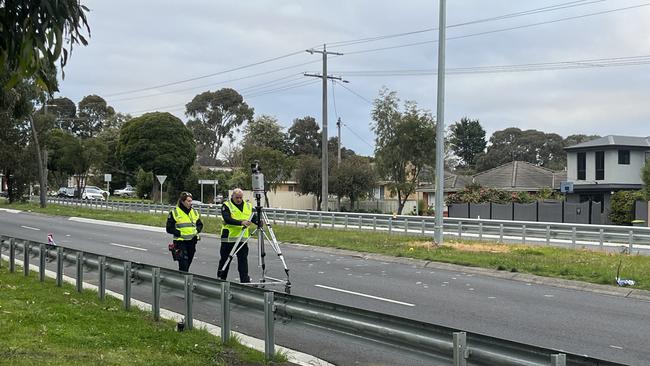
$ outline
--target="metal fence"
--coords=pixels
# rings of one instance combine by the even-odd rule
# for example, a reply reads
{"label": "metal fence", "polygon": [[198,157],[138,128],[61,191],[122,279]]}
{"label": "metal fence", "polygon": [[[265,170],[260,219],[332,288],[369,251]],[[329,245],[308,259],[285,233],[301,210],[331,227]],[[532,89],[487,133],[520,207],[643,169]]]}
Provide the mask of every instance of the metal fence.
{"label": "metal fence", "polygon": [[[444,218],[443,229],[445,237],[452,238],[474,240],[488,240],[500,242],[514,242],[571,247],[588,246],[598,248],[626,246],[630,253],[635,249],[641,253],[650,251],[650,227],[639,227],[549,222],[454,218]],[[418,235],[432,238],[434,231],[434,217],[420,216],[312,211],[269,208],[264,210],[275,224],[324,228],[365,230],[396,234]],[[118,211],[141,212],[156,214],[169,212],[173,206],[140,202],[90,201],[71,199],[50,198],[48,202],[60,204]],[[203,216],[220,216],[220,205],[203,205],[197,208]]]}
{"label": "metal fence", "polygon": [[21,256],[25,276],[29,276],[30,264],[33,258],[38,258],[39,278],[44,282],[46,261],[56,259],[56,284],[62,286],[64,262],[71,263],[76,267],[76,290],[82,292],[84,274],[91,271],[98,272],[98,298],[105,299],[107,273],[123,277],[122,290],[124,309],[130,308],[132,286],[147,286],[152,292],[152,311],[155,321],[160,318],[161,287],[183,291],[185,326],[191,330],[193,324],[193,295],[198,294],[208,298],[220,300],[220,314],[223,342],[227,342],[231,327],[230,317],[231,303],[239,304],[251,310],[264,312],[266,356],[271,357],[274,353],[274,322],[281,319],[284,324],[314,325],[315,331],[342,332],[406,350],[415,350],[452,365],[493,365],[541,366],[545,365],[612,366],[621,364],[593,358],[462,331],[438,325],[355,308],[328,302],[221,281],[214,278],[155,267],[144,263],[137,263],[106,256],[0,235],[0,256],[8,259],[10,272],[16,272],[17,254]]}

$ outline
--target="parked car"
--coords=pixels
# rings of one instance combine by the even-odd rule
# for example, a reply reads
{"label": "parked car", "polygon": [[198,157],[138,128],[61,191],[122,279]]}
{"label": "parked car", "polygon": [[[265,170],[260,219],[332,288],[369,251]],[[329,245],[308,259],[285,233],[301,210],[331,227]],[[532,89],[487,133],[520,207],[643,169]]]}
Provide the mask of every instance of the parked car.
{"label": "parked car", "polygon": [[114,195],[116,196],[120,196],[131,197],[136,195],[136,190],[131,186],[126,186],[125,188],[116,190],[114,191]]}
{"label": "parked car", "polygon": [[65,198],[73,198],[75,195],[76,188],[72,187],[62,187],[58,190],[57,195],[58,197]]}
{"label": "parked car", "polygon": [[99,200],[103,200],[105,199],[103,194],[99,190],[91,188],[85,188],[82,194],[82,199]]}
{"label": "parked car", "polygon": [[0,197],[8,197],[8,192],[6,191],[0,191]]}
{"label": "parked car", "polygon": [[94,189],[98,191],[107,198],[110,196],[110,193],[107,191],[100,188],[96,186],[86,186],[86,188]]}

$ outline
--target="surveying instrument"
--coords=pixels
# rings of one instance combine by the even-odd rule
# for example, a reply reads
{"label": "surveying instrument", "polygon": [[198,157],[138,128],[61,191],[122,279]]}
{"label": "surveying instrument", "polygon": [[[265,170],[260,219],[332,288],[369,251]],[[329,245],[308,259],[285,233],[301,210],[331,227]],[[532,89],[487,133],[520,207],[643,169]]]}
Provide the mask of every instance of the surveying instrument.
{"label": "surveying instrument", "polygon": [[[262,268],[262,279],[258,282],[243,283],[250,286],[263,287],[266,285],[285,285],[285,293],[290,293],[291,283],[289,279],[289,270],[280,248],[276,237],[269,219],[261,203],[261,199],[265,192],[264,183],[264,176],[258,162],[251,163],[252,183],[252,187],[256,202],[254,212],[248,220],[251,221],[256,212],[258,219],[258,224],[256,229],[250,233],[249,238],[244,238],[245,229],[238,237],[226,261],[219,271],[224,271],[232,261],[234,257],[248,242],[250,238],[257,234],[258,240],[258,266]],[[279,279],[267,276],[265,259],[266,255],[265,246],[265,240],[269,242],[271,247],[279,258],[284,268],[286,276],[286,280]]]}

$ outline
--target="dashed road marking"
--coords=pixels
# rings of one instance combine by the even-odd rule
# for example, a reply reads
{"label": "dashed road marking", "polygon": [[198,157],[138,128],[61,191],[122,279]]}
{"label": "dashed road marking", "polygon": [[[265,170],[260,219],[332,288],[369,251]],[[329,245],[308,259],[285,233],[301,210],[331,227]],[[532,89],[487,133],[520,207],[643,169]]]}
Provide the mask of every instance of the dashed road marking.
{"label": "dashed road marking", "polygon": [[331,290],[350,294],[369,298],[378,300],[397,304],[406,306],[413,307],[416,305],[414,304],[408,303],[390,299],[380,297],[351,291],[333,287],[321,285],[318,284],[314,286],[317,287]]}
{"label": "dashed road marking", "polygon": [[111,241],[110,245],[127,248],[130,249],[138,250],[143,251],[147,251],[147,249],[143,248],[135,247],[121,244],[117,243],[112,243]]}
{"label": "dashed road marking", "polygon": [[21,227],[27,229],[36,231],[40,231],[41,229],[33,227],[21,225]]}

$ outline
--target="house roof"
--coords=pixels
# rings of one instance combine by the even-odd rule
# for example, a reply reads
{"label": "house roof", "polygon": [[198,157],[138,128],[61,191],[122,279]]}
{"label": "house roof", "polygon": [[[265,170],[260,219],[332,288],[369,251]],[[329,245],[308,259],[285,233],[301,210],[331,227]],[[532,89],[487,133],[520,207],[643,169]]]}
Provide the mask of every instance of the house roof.
{"label": "house roof", "polygon": [[473,176],[474,182],[479,184],[484,187],[509,190],[526,191],[535,191],[545,187],[559,188],[561,180],[566,180],[566,171],[557,172],[522,161],[513,161],[483,172],[477,174]]}
{"label": "house roof", "polygon": [[[444,187],[446,192],[455,192],[461,190],[470,184],[475,183],[487,188],[492,188],[510,191],[538,191],[546,187],[550,187],[554,189],[559,189],[560,182],[566,180],[567,175],[566,171],[554,171],[522,161],[513,161],[483,172],[471,176],[461,175],[445,172],[445,183]],[[428,184],[420,187],[417,191],[435,191],[434,184]]]}
{"label": "house roof", "polygon": [[614,147],[618,146],[633,147],[648,149],[650,149],[650,137],[621,136],[610,135],[564,148],[567,151],[571,151],[585,149],[590,149],[600,147]]}

